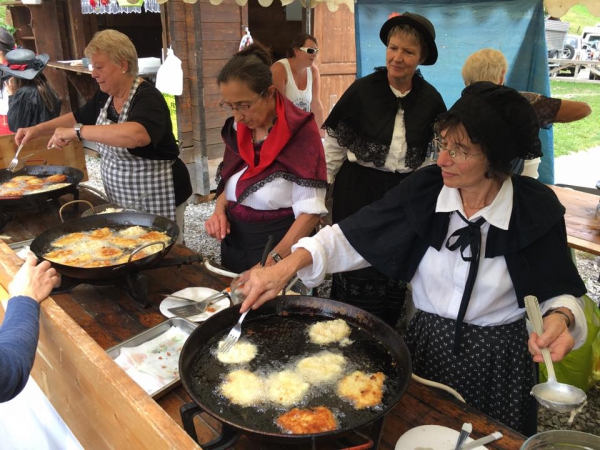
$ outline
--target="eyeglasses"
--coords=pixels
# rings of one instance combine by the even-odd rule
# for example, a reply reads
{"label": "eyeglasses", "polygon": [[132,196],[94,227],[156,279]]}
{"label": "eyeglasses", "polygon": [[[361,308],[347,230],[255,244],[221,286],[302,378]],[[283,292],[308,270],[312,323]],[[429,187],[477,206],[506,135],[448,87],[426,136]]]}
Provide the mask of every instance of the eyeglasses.
{"label": "eyeglasses", "polygon": [[234,106],[233,104],[225,102],[224,100],[220,102],[219,106],[224,110],[229,112],[236,111],[242,112],[246,112],[261,98],[264,93],[268,88],[262,91],[257,97],[256,99],[251,102],[247,103],[241,103]]}
{"label": "eyeglasses", "polygon": [[299,51],[300,50],[310,55],[311,54],[317,54],[319,53],[319,49],[318,48],[306,47],[299,47]]}
{"label": "eyeglasses", "polygon": [[471,157],[484,154],[483,152],[473,153],[469,153],[459,148],[459,146],[455,146],[454,148],[450,149],[445,146],[443,140],[439,137],[437,137],[432,140],[432,145],[434,152],[434,160],[437,160],[440,153],[447,151],[451,159],[455,162],[460,163],[464,163]]}

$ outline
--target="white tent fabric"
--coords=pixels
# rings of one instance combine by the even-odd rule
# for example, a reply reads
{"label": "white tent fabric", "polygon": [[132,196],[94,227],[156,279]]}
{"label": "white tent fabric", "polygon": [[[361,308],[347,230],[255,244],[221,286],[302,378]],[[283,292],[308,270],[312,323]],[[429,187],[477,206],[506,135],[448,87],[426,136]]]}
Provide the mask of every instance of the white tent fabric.
{"label": "white tent fabric", "polygon": [[[313,8],[319,3],[325,3],[330,11],[334,12],[338,10],[340,5],[345,4],[349,8],[351,12],[354,12],[354,0],[310,0],[310,7]],[[275,1],[279,1],[283,6],[287,6],[297,0],[258,0],[260,5],[264,7],[268,7]],[[210,3],[214,5],[220,5],[224,0],[210,0]],[[235,0],[238,5],[243,6],[247,3],[248,0]],[[299,0],[304,8],[308,5],[306,0]],[[197,0],[184,0],[185,2],[190,3],[196,3]]]}

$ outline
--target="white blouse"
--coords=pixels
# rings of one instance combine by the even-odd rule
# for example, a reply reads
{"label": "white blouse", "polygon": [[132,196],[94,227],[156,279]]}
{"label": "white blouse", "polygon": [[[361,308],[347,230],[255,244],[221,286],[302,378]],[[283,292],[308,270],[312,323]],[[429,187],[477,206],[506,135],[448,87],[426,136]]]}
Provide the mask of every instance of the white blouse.
{"label": "white blouse", "polygon": [[[389,151],[385,163],[382,167],[377,167],[372,163],[358,160],[355,155],[344,147],[339,146],[336,139],[327,134],[325,138],[324,145],[327,165],[328,183],[333,183],[337,174],[346,158],[351,162],[357,163],[365,167],[374,168],[383,171],[406,173],[411,172],[414,170],[406,166],[405,161],[407,151],[406,132],[404,121],[404,110],[400,107],[396,115],[393,133]],[[390,85],[390,88],[399,99],[405,97],[411,92],[409,91],[402,93]]]}
{"label": "white blouse", "polygon": [[[439,252],[432,247],[427,250],[411,281],[414,305],[418,309],[452,319],[457,318],[470,263],[463,260],[459,250],[451,251],[444,246]],[[525,316],[525,309],[518,306],[515,292],[503,257],[491,258],[481,257],[479,270],[465,318],[465,322],[481,326],[490,326],[511,323]],[[292,249],[304,248],[312,254],[313,265],[299,271],[298,275],[308,287],[315,287],[323,281],[325,274],[364,268],[370,265],[348,242],[338,225],[325,228],[312,238],[303,238]],[[506,230],[508,226],[512,209],[513,188],[511,179],[507,179],[492,204],[484,208],[469,218],[472,222],[483,216],[487,221],[481,226],[481,255],[485,255],[486,242],[490,224]],[[569,295],[560,295],[541,303],[542,313],[558,307],[565,307],[571,310],[575,318],[575,327],[570,331],[576,342],[575,349],[583,344],[587,336],[587,329],[582,300]],[[439,195],[435,212],[449,212],[458,211],[466,217],[458,189],[444,186]],[[452,214],[446,239],[456,230],[465,226],[464,221],[456,214]]]}
{"label": "white blouse", "polygon": [[[274,210],[285,208],[292,207],[295,218],[302,214],[315,214],[323,216],[328,213],[325,203],[326,188],[320,188],[304,187],[282,178],[277,178],[272,181],[259,188],[256,192],[252,192],[242,201],[242,205],[250,207],[257,210]],[[237,201],[236,188],[239,179],[248,167],[246,167],[229,178],[226,182],[224,192],[225,196],[228,201]]]}

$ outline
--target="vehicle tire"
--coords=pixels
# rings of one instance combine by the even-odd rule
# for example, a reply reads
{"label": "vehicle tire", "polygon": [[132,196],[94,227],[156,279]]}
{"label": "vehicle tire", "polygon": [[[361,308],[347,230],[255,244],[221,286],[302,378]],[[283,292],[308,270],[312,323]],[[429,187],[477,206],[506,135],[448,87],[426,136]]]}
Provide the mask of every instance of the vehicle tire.
{"label": "vehicle tire", "polygon": [[573,59],[575,55],[575,51],[574,47],[568,44],[566,44],[563,49],[562,56],[563,59]]}

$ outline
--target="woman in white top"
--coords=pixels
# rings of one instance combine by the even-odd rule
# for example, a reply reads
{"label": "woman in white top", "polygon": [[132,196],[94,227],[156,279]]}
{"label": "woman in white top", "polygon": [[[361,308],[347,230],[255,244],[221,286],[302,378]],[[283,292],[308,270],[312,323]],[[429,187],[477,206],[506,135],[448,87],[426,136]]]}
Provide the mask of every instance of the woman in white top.
{"label": "woman in white top", "polygon": [[[325,274],[373,266],[392,278],[411,281],[416,312],[405,335],[415,374],[450,386],[459,392],[469,404],[524,434],[536,433],[536,402],[529,393],[536,382],[533,362],[542,362],[540,348],[548,347],[554,361],[559,361],[572,349],[581,345],[587,337],[587,327],[580,300],[586,289],[568,252],[563,207],[550,189],[538,181],[528,177],[510,175],[509,162],[516,157],[531,159],[541,155],[537,116],[527,100],[515,90],[484,81],[467,86],[458,102],[436,122],[436,141],[437,164],[418,170],[379,200],[331,227],[326,227],[313,237],[300,240],[291,255],[272,268],[251,270],[242,290],[247,297],[241,308],[242,312],[276,296],[286,281],[297,272],[308,287],[319,285]],[[526,331],[524,299],[528,294],[538,297],[544,317],[544,333],[540,336]]]}
{"label": "woman in white top", "polygon": [[[292,41],[285,58],[274,63],[271,68],[275,88],[299,108],[305,111],[314,113],[316,122],[320,130],[324,120],[323,106],[320,97],[320,74],[315,62],[319,51],[316,38],[308,34],[301,34]],[[321,135],[324,137],[324,130]]]}

